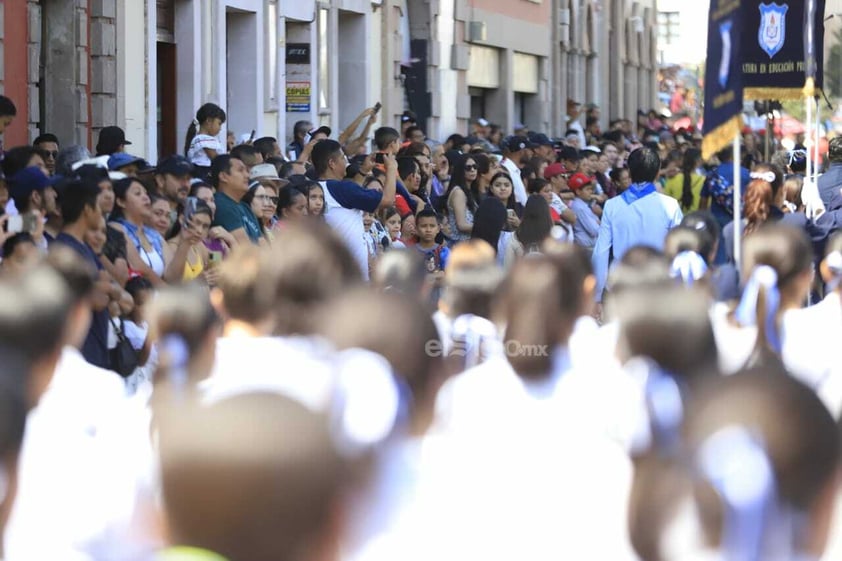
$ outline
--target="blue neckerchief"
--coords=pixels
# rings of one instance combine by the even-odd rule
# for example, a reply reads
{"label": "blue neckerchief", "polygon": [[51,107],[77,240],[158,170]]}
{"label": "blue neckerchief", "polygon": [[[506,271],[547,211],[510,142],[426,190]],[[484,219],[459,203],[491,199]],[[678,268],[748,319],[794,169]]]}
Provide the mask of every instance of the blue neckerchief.
{"label": "blue neckerchief", "polygon": [[626,203],[630,205],[634,202],[651,194],[657,192],[655,184],[650,182],[648,183],[643,183],[633,184],[622,193],[622,197]]}
{"label": "blue neckerchief", "polygon": [[[155,252],[163,259],[164,252],[163,254],[162,238],[158,232],[147,226],[142,226],[143,232],[151,244]],[[139,251],[142,247],[138,234],[139,227],[129,222],[127,219],[122,218],[116,221],[123,226],[127,235],[131,238]]]}

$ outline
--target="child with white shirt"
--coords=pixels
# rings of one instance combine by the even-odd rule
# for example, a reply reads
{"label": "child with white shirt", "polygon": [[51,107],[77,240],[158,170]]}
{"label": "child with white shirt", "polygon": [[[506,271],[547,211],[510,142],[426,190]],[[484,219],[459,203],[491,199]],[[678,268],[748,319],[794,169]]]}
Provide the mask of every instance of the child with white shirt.
{"label": "child with white shirt", "polygon": [[185,154],[194,167],[194,175],[202,178],[209,175],[211,162],[216,156],[226,151],[218,138],[222,125],[226,120],[225,110],[213,103],[206,103],[200,107],[188,129],[185,141]]}

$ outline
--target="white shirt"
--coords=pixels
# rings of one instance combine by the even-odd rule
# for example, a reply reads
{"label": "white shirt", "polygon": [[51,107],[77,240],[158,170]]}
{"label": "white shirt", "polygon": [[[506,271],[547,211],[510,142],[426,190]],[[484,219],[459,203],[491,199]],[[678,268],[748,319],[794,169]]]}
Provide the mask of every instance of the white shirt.
{"label": "white shirt", "polygon": [[223,146],[217,138],[206,134],[197,134],[192,140],[188,150],[187,157],[191,163],[198,166],[207,167],[211,167],[211,160],[205,149],[215,150],[218,155],[224,152]]}
{"label": "white shirt", "polygon": [[126,402],[124,385],[117,374],[89,365],[76,348],[65,348],[49,386],[37,405],[29,414],[21,452],[17,495],[4,538],[6,559],[30,561],[53,559],[91,561],[95,560],[129,559],[129,553],[122,543],[115,542],[112,532],[115,521],[125,519],[132,501],[126,499],[124,480],[127,475],[114,468],[114,451],[104,445],[103,435]]}
{"label": "white shirt", "polygon": [[719,367],[722,373],[727,375],[736,373],[744,367],[749,359],[756,343],[758,329],[754,326],[738,326],[731,318],[731,307],[724,303],[715,303],[711,309],[710,314],[711,323],[718,351]]}
{"label": "white shirt", "polygon": [[587,142],[583,127],[577,117],[576,119],[571,119],[568,123],[568,129],[575,130],[579,138],[579,148],[580,150],[587,146]]}
{"label": "white shirt", "polygon": [[515,163],[507,158],[503,158],[500,165],[505,168],[512,180],[513,190],[516,202],[525,205],[528,197],[527,192],[521,177],[521,171]]}
{"label": "white shirt", "polygon": [[556,356],[553,373],[543,381],[525,381],[517,376],[505,360],[492,360],[447,381],[437,403],[440,416],[436,436],[450,441],[452,489],[442,515],[455,530],[440,539],[449,543],[448,559],[559,559],[579,557],[584,550],[594,559],[634,559],[627,538],[626,522],[627,500],[631,482],[631,464],[622,447],[607,435],[599,419],[602,410],[594,393],[603,382],[589,373],[580,375],[571,370],[568,354],[562,350]]}
{"label": "white shirt", "polygon": [[[670,196],[655,192],[627,204],[622,195],[609,200],[606,204],[603,214],[598,237],[593,256],[593,263],[597,281],[597,301],[601,301],[603,291],[607,280],[609,251],[613,249],[613,261],[619,261],[630,248],[637,245],[649,246],[662,251],[664,244],[664,239],[671,228],[678,226],[683,218],[678,202]],[[612,201],[619,201],[612,205]]]}
{"label": "white shirt", "polygon": [[838,348],[839,344],[842,339],[842,305],[838,292],[832,292],[819,303],[804,309],[790,310],[784,313],[782,319],[782,357],[787,369],[791,374],[816,391],[835,418],[839,418],[842,408],[842,368]]}
{"label": "white shirt", "polygon": [[336,351],[330,345],[316,338],[294,337],[237,337],[218,339],[215,364],[211,376],[200,385],[205,401],[211,403],[237,395],[252,392],[276,392],[298,401],[312,410],[331,413],[341,420],[341,444],[352,447],[365,446],[381,440],[392,430],[399,409],[399,398],[390,365],[380,355],[359,349]]}
{"label": "white shirt", "polygon": [[368,248],[364,236],[366,235],[363,220],[363,211],[375,212],[383,195],[374,190],[367,190],[350,181],[319,181],[324,193],[325,203],[325,220],[342,239],[357,261],[364,279],[369,280]]}

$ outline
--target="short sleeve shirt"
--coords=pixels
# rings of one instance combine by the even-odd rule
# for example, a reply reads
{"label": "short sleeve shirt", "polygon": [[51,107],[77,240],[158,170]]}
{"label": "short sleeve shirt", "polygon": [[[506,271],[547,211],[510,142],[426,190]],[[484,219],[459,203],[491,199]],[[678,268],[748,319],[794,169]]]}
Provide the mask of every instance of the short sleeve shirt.
{"label": "short sleeve shirt", "polygon": [[219,154],[224,152],[223,148],[219,140],[215,137],[203,134],[197,134],[193,139],[189,147],[187,157],[191,163],[198,166],[207,167],[211,167],[211,161],[204,149],[210,149],[215,151]]}
{"label": "short sleeve shirt", "polygon": [[326,210],[325,215],[326,221],[343,240],[358,262],[364,279],[368,280],[368,254],[364,238],[364,229],[362,216],[363,212],[372,212],[376,211],[382,199],[382,193],[378,191],[365,189],[351,181],[322,181],[325,197]]}
{"label": "short sleeve shirt", "polygon": [[[101,368],[109,369],[110,365],[107,342],[109,319],[109,313],[107,309],[99,311],[92,311],[92,322],[88,333],[81,349],[81,353],[87,362]],[[63,232],[58,235],[53,243],[66,246],[75,252],[99,271],[104,268],[92,249],[86,244]]]}
{"label": "short sleeve shirt", "polygon": [[213,224],[215,226],[220,226],[229,232],[233,232],[239,229],[244,229],[246,234],[253,243],[258,243],[262,235],[262,230],[258,220],[249,206],[241,202],[236,201],[224,193],[218,191],[214,196],[216,207]]}

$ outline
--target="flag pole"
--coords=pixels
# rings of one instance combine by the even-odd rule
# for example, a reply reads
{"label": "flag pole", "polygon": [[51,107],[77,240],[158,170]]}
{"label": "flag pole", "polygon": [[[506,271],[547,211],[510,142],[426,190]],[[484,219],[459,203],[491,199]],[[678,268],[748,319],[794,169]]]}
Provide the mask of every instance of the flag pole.
{"label": "flag pole", "polygon": [[739,132],[735,136],[733,142],[733,200],[734,248],[733,253],[736,269],[740,272],[741,260],[742,217],[741,207],[742,197],[740,143],[740,136]]}
{"label": "flag pole", "polygon": [[805,146],[807,154],[806,171],[805,178],[809,185],[812,186],[814,180],[813,169],[813,158],[812,131],[814,122],[813,115],[813,96],[808,94],[805,98],[806,125],[805,138]]}

